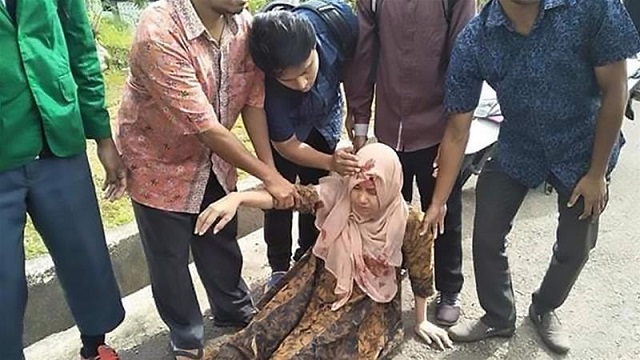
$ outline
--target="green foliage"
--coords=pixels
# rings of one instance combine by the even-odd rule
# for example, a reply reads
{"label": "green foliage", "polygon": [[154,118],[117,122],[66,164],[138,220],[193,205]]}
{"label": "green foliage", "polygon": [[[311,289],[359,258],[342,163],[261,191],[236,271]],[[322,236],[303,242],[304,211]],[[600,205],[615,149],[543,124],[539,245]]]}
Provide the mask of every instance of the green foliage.
{"label": "green foliage", "polygon": [[122,69],[128,67],[128,55],[133,39],[133,29],[126,23],[112,18],[102,17],[96,27],[96,35],[98,40],[107,50],[111,57],[110,67],[116,69]]}
{"label": "green foliage", "polygon": [[262,9],[266,4],[270,2],[269,0],[249,0],[248,3],[248,7],[251,13],[255,13]]}
{"label": "green foliage", "polygon": [[490,0],[477,0],[477,6],[478,10],[482,9]]}

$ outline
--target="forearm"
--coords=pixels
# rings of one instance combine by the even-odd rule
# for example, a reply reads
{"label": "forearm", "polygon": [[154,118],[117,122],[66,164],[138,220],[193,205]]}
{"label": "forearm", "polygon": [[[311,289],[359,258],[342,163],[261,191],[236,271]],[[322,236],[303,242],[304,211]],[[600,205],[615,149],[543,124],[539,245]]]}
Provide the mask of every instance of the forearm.
{"label": "forearm", "polygon": [[594,176],[601,177],[605,176],[611,152],[618,138],[623,119],[626,99],[625,90],[626,86],[621,86],[617,89],[612,89],[603,95],[603,101],[597,117],[594,141],[589,173]]}
{"label": "forearm", "polygon": [[230,131],[220,124],[216,124],[214,127],[198,135],[201,141],[216,154],[232,165],[243,170],[267,183],[272,177],[276,175],[275,170],[259,160],[250,153],[244,146]]}
{"label": "forearm", "polygon": [[331,171],[331,155],[325,154],[298,140],[293,136],[292,138],[284,142],[274,143],[274,146],[281,155],[287,159],[299,165],[307,167]]}
{"label": "forearm", "polygon": [[416,296],[414,296],[414,300],[415,304],[414,308],[416,321],[414,323],[419,324],[426,320],[427,304],[427,299],[422,297]]}
{"label": "forearm", "polygon": [[232,193],[229,195],[235,197],[239,205],[242,206],[267,210],[274,208],[273,197],[265,190],[250,190],[252,191],[236,192]]}
{"label": "forearm", "polygon": [[243,122],[246,131],[254,147],[257,157],[264,163],[272,167],[275,167],[268,135],[268,130],[266,116],[264,109],[251,107],[247,107],[243,112]]}
{"label": "forearm", "polygon": [[464,156],[464,152],[469,136],[469,130],[471,122],[471,113],[468,114],[456,115],[461,117],[458,122],[450,120],[444,135],[443,140],[440,146],[440,155],[438,163],[438,173],[432,203],[441,204],[445,204],[452,190],[460,171],[460,169]]}

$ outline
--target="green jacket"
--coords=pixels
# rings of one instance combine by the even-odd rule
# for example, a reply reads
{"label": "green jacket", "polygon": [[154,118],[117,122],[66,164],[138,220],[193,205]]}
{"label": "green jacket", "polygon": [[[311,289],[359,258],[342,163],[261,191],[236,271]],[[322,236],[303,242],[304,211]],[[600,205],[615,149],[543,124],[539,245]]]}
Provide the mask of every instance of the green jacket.
{"label": "green jacket", "polygon": [[104,85],[92,31],[87,15],[84,0],[17,0],[16,27],[4,5],[0,1],[0,171],[16,168],[33,160],[42,151],[44,135],[51,151],[55,156],[66,157],[85,152],[87,139],[102,139],[111,137],[109,116],[105,106]]}

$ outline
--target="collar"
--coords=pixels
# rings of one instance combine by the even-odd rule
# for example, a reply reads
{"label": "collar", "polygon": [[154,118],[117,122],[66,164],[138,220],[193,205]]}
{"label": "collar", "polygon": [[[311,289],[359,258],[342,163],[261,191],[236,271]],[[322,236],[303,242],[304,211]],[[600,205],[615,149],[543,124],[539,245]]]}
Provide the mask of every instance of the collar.
{"label": "collar", "polygon": [[[487,27],[511,26],[511,22],[504,12],[500,4],[499,0],[494,0],[488,5],[488,15],[486,23]],[[543,12],[549,10],[557,8],[563,6],[568,6],[575,5],[576,0],[541,0],[542,5],[541,6]]]}
{"label": "collar", "polygon": [[[202,22],[193,5],[190,0],[168,0],[173,6],[179,19],[183,26],[187,39],[190,41],[207,32],[206,28]],[[233,35],[237,34],[239,29],[238,18],[236,17],[242,15],[231,15],[225,17],[226,24]]]}

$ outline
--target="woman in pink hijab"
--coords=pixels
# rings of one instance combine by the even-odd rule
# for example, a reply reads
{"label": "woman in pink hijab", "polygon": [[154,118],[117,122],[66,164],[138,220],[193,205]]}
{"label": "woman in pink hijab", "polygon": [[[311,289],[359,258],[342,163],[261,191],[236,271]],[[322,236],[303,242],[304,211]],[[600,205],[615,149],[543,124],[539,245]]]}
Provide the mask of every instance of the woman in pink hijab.
{"label": "woman in pink hijab", "polygon": [[[209,347],[205,353],[205,359],[376,359],[389,355],[403,340],[400,292],[401,279],[399,270],[402,264],[407,268],[415,300],[415,333],[428,343],[442,349],[452,346],[446,332],[426,320],[426,298],[433,294],[432,238],[428,235],[421,236],[419,230],[423,214],[405,204],[401,194],[402,170],[395,151],[383,144],[373,144],[363,147],[357,154],[361,161],[361,172],[349,177],[330,176],[321,180],[318,186],[298,186],[299,197],[294,210],[314,213],[320,234],[312,251],[296,263],[277,285],[270,289],[257,306],[260,310],[249,325],[223,343]],[[238,207],[242,205],[264,209],[274,207],[272,197],[265,191],[249,191],[231,194],[208,207],[199,217],[196,227],[196,234],[219,230],[234,217]]]}

